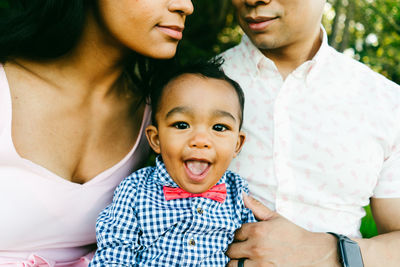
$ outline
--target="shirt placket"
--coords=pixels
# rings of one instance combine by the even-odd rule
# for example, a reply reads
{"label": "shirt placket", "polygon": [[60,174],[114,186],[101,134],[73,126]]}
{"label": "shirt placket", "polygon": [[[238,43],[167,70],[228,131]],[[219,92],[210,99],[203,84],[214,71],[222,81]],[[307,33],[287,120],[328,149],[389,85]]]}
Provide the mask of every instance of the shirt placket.
{"label": "shirt placket", "polygon": [[204,219],[204,215],[202,215],[206,212],[205,201],[200,197],[195,197],[189,199],[191,203],[192,223],[187,231],[184,235],[185,251],[185,258],[187,265],[185,266],[192,266],[196,264],[199,259],[201,252],[202,245],[198,233],[203,233],[204,231],[203,227],[207,227],[207,223]]}
{"label": "shirt placket", "polygon": [[258,96],[248,95],[250,100],[261,105],[266,105],[265,109],[267,113],[263,115],[266,116],[258,123],[263,123],[262,126],[272,130],[262,133],[263,141],[268,148],[271,148],[266,157],[263,164],[265,178],[263,178],[271,191],[272,195],[264,195],[265,199],[274,204],[275,203],[277,183],[274,165],[274,134],[275,130],[274,121],[274,104],[269,104],[268,102],[275,102],[283,84],[283,81],[278,70],[272,61],[268,61],[266,58],[262,58],[257,66],[257,83],[267,91],[267,98],[264,96]]}
{"label": "shirt placket", "polygon": [[273,158],[273,163],[274,171],[277,183],[277,187],[275,204],[275,208],[277,212],[289,218],[292,217],[295,207],[293,207],[294,202],[290,200],[295,197],[297,193],[297,182],[289,161],[291,157],[293,129],[290,119],[290,106],[297,94],[302,92],[295,92],[304,85],[305,73],[296,72],[289,75],[284,82],[276,98],[274,105],[274,119]]}

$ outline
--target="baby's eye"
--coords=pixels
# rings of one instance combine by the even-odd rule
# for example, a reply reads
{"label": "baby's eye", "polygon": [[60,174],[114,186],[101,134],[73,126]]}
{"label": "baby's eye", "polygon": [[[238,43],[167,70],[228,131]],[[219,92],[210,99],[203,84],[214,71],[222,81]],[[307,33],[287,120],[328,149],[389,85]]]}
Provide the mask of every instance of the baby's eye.
{"label": "baby's eye", "polygon": [[178,129],[187,129],[189,128],[189,124],[185,122],[177,122],[172,125],[172,126]]}
{"label": "baby's eye", "polygon": [[228,130],[228,127],[224,125],[220,124],[215,124],[217,125],[214,125],[212,129],[216,131],[221,132]]}

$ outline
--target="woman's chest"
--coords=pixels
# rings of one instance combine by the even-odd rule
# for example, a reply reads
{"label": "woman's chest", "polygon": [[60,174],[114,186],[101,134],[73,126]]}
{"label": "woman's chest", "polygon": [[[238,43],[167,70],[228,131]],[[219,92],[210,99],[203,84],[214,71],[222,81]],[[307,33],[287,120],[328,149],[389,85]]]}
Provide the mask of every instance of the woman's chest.
{"label": "woman's chest", "polygon": [[43,95],[23,94],[11,91],[12,99],[12,119],[11,136],[16,151],[21,157],[29,160],[43,167],[67,180],[78,183],[85,183],[103,171],[113,166],[128,154],[134,145],[139,133],[144,109],[140,108],[136,115],[131,115],[125,103],[83,103],[78,103],[53,95]]}

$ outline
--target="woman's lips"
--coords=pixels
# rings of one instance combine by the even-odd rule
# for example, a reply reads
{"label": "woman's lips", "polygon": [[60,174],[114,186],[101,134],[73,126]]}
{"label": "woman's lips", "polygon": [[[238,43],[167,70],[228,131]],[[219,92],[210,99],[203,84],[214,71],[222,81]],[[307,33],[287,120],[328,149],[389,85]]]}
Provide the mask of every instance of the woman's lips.
{"label": "woman's lips", "polygon": [[276,21],[277,17],[270,17],[266,18],[259,18],[255,19],[247,18],[246,20],[250,29],[253,31],[262,31],[264,30],[270,25]]}
{"label": "woman's lips", "polygon": [[177,40],[181,40],[183,36],[182,31],[183,33],[183,27],[176,26],[172,26],[158,25],[157,27],[160,31],[164,33],[170,37]]}

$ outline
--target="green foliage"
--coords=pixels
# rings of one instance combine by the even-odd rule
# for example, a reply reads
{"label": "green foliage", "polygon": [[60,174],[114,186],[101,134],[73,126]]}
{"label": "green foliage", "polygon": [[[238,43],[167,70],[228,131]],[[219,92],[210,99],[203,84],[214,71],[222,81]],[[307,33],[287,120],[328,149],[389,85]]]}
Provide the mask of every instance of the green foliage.
{"label": "green foliage", "polygon": [[0,8],[5,8],[9,6],[8,2],[5,0],[0,0]]}
{"label": "green foliage", "polygon": [[241,32],[236,22],[230,0],[203,0],[201,1],[193,1],[195,9],[195,13],[189,17],[188,17],[184,34],[184,38],[178,50],[178,56],[184,63],[198,58],[203,58],[208,59],[225,50],[239,43],[241,36]]}
{"label": "green foliage", "polygon": [[374,222],[371,211],[370,206],[365,206],[366,216],[362,219],[362,223],[360,229],[360,231],[363,237],[365,238],[369,238],[377,235],[378,234],[375,222]]}
{"label": "green foliage", "polygon": [[374,70],[384,75],[398,84],[400,84],[400,8],[398,0],[350,0],[329,0],[327,6],[324,19],[324,24],[330,37],[330,43],[337,49],[350,55],[371,67]]}

